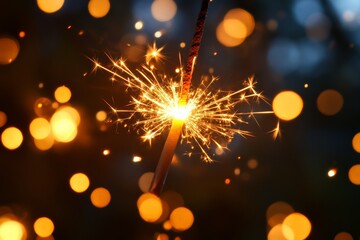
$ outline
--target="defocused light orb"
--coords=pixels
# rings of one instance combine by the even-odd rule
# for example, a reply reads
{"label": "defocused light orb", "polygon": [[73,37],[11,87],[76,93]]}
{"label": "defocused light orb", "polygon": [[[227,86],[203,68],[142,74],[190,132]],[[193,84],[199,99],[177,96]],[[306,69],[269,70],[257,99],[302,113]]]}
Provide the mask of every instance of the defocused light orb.
{"label": "defocused light orb", "polygon": [[[284,219],[283,225],[283,232],[284,236],[288,239],[296,239],[294,240],[301,239],[306,239],[310,233],[311,231],[311,224],[307,217],[300,213],[292,213]],[[290,228],[292,230],[287,229],[286,227]]]}
{"label": "defocused light orb", "polygon": [[38,218],[34,223],[34,230],[37,235],[44,238],[51,236],[54,230],[54,225],[51,219],[50,219],[46,217],[40,217],[42,218]]}
{"label": "defocused light orb", "polygon": [[46,13],[52,13],[56,12],[61,9],[64,3],[64,0],[37,0],[37,4],[40,9],[41,10]]}
{"label": "defocused light orb", "polygon": [[96,188],[91,194],[90,198],[93,205],[98,208],[102,208],[107,207],[111,200],[111,195],[109,191],[107,189],[100,187],[101,188]]}
{"label": "defocused light orb", "polygon": [[137,21],[134,26],[136,30],[141,30],[143,27],[143,22],[141,21]]}
{"label": "defocused light orb", "polygon": [[237,168],[234,169],[234,175],[239,176],[241,172],[241,169],[237,167]]}
{"label": "defocused light orb", "polygon": [[52,134],[49,135],[49,136],[43,139],[34,139],[34,143],[37,149],[42,150],[40,151],[45,151],[50,149],[54,144],[55,142],[54,138]]}
{"label": "defocused light orb", "polygon": [[163,223],[163,228],[168,231],[172,229],[172,226],[170,221],[168,220]]}
{"label": "defocused light orb", "polygon": [[271,229],[268,234],[267,239],[268,240],[296,240],[292,237],[293,238],[286,238],[283,233],[283,231],[286,231],[289,236],[291,235],[291,231],[292,231],[289,227],[285,226],[282,225],[282,224],[278,224],[272,228]]}
{"label": "defocused light orb", "polygon": [[12,150],[16,149],[21,145],[23,141],[23,137],[22,133],[18,128],[14,127],[8,127],[10,128],[6,128],[1,135],[1,140],[3,145],[10,150]]}
{"label": "defocused light orb", "polygon": [[7,120],[7,116],[5,112],[1,111],[0,112],[0,127],[2,127],[6,124]]}
{"label": "defocused light orb", "polygon": [[37,116],[42,117],[49,117],[52,115],[55,110],[53,107],[52,102],[50,99],[42,97],[36,100],[34,104],[34,111]]}
{"label": "defocused light orb", "polygon": [[328,174],[329,177],[334,177],[337,173],[337,169],[335,168],[333,168],[329,170],[327,174]]}
{"label": "defocused light orb", "polygon": [[247,164],[250,169],[254,169],[257,168],[258,164],[258,161],[255,159],[250,159],[247,163]]}
{"label": "defocused light orb", "polygon": [[139,213],[142,219],[147,222],[156,222],[161,216],[163,211],[162,206],[162,204],[160,198],[155,195],[151,193],[143,193],[139,198],[137,202],[137,205]]}
{"label": "defocused light orb", "polygon": [[73,175],[72,175],[69,181],[70,186],[72,190],[78,193],[80,193],[84,192],[89,188],[90,182],[88,176],[83,173],[77,173]]}
{"label": "defocused light orb", "polygon": [[328,89],[321,92],[317,99],[317,107],[320,112],[325,115],[329,116],[337,114],[341,109],[343,105],[344,99],[343,101],[343,96],[337,91],[332,89]]}
{"label": "defocused light orb", "polygon": [[154,174],[153,172],[147,172],[145,173],[140,177],[138,181],[138,185],[141,191],[144,192],[144,193],[149,191],[150,187]]}
{"label": "defocused light orb", "polygon": [[291,41],[287,39],[277,39],[271,43],[270,47],[267,54],[267,59],[269,64],[273,70],[281,74],[288,74],[294,71],[299,67],[300,61],[300,53],[298,48],[296,44]]}
{"label": "defocused light orb", "polygon": [[61,86],[57,88],[54,93],[55,100],[59,102],[60,103],[65,103],[69,101],[71,97],[71,91],[68,87],[64,86]]}
{"label": "defocused light orb", "polygon": [[360,153],[360,132],[356,134],[355,134],[352,140],[352,146],[355,151],[359,153]]}
{"label": "defocused light orb", "polygon": [[352,235],[346,232],[342,232],[338,233],[335,237],[334,240],[353,240],[353,239]]}
{"label": "defocused light orb", "polygon": [[348,173],[348,177],[351,182],[356,185],[360,185],[360,164],[355,164],[357,165],[353,165],[350,169]]}
{"label": "defocused light orb", "polygon": [[277,201],[269,206],[266,212],[267,221],[269,226],[274,227],[279,224],[281,224],[286,217],[290,214],[294,212],[294,210],[291,205],[288,204],[288,203],[280,201]]}
{"label": "defocused light orb", "polygon": [[340,20],[341,23],[344,28],[348,30],[356,30],[360,27],[360,23],[358,20],[360,16],[360,1],[352,0],[344,0],[340,1],[336,0],[329,0],[330,3],[336,14]]}
{"label": "defocused light orb", "polygon": [[151,6],[151,12],[153,17],[158,21],[163,22],[170,21],[175,16],[177,11],[177,7],[176,3],[172,0],[154,0]]}
{"label": "defocused light orb", "polygon": [[234,47],[240,45],[245,39],[246,38],[241,39],[239,38],[235,38],[229,35],[225,30],[224,25],[224,21],[223,21],[217,26],[216,31],[216,35],[217,39],[220,43],[226,47]]}
{"label": "defocused light orb", "polygon": [[253,17],[250,13],[243,9],[239,8],[235,8],[227,12],[224,18],[224,29],[226,33],[232,37],[239,39],[242,39],[248,37],[253,31],[255,27],[255,21]]}
{"label": "defocused light orb", "polygon": [[34,138],[39,140],[47,138],[50,135],[51,131],[51,127],[49,122],[47,119],[43,118],[39,117],[41,118],[34,118],[30,124],[29,129],[32,136]]}
{"label": "defocused light orb", "polygon": [[170,215],[170,221],[173,228],[179,231],[184,231],[190,228],[192,225],[194,221],[194,217],[191,211],[188,209],[184,207],[181,207],[174,209]]}
{"label": "defocused light orb", "polygon": [[7,64],[8,64],[14,61],[18,55],[20,48],[20,46],[18,42],[15,38],[9,37],[0,37],[0,64],[4,65]]}
{"label": "defocused light orb", "polygon": [[98,111],[96,114],[96,117],[97,121],[102,122],[106,120],[107,118],[107,114],[106,112],[101,110],[102,111]]}
{"label": "defocused light orb", "polygon": [[90,0],[88,4],[88,10],[91,16],[95,18],[101,18],[107,15],[110,9],[110,1],[108,0]]}
{"label": "defocused light orb", "polygon": [[303,101],[301,97],[296,93],[292,91],[283,91],[279,93],[278,93],[273,100],[272,105],[275,115],[279,118],[286,121],[292,120],[296,118],[301,112],[303,108]]}
{"label": "defocused light orb", "polygon": [[0,239],[3,240],[25,240],[26,238],[26,232],[25,228],[23,224],[15,220],[10,219],[6,219],[2,218],[4,219],[0,219]]}
{"label": "defocused light orb", "polygon": [[142,157],[138,156],[134,155],[136,156],[133,156],[132,162],[137,163],[142,161]]}
{"label": "defocused light orb", "polygon": [[155,39],[156,38],[158,38],[162,37],[162,32],[160,31],[156,31],[154,34]]}
{"label": "defocused light orb", "polygon": [[322,8],[319,2],[318,1],[310,0],[298,0],[293,2],[295,3],[294,4],[292,9],[296,20],[300,25],[305,26],[306,26],[309,19],[311,17],[316,14],[322,13]]}
{"label": "defocused light orb", "polygon": [[63,112],[68,113],[76,124],[77,125],[79,125],[81,121],[81,118],[79,112],[74,108],[70,106],[64,106],[60,108],[56,111],[59,112]]}
{"label": "defocused light orb", "polygon": [[23,38],[27,35],[26,34],[24,31],[20,31],[19,33],[19,37],[22,38]]}
{"label": "defocused light orb", "polygon": [[69,142],[75,139],[75,138],[77,134],[77,125],[73,118],[69,113],[62,111],[57,111],[52,117],[50,121],[52,129],[53,134],[56,140],[60,142]]}

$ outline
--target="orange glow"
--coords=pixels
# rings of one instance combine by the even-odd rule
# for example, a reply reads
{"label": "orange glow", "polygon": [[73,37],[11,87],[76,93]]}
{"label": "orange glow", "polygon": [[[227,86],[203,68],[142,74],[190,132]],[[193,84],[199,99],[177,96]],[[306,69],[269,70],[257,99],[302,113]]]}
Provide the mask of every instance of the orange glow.
{"label": "orange glow", "polygon": [[81,121],[81,118],[79,112],[74,108],[70,106],[64,106],[60,108],[56,111],[59,112],[59,111],[68,113],[76,124],[77,125],[79,125]]}
{"label": "orange glow", "polygon": [[352,235],[346,232],[342,232],[338,233],[335,237],[334,240],[353,240],[353,239]]}
{"label": "orange glow", "polygon": [[73,175],[72,176],[69,181],[70,186],[72,190],[78,193],[80,193],[84,192],[89,188],[90,182],[88,176],[83,173],[77,173]]}
{"label": "orange glow", "polygon": [[161,233],[156,236],[156,240],[169,240],[169,236],[168,235],[164,233]]}
{"label": "orange glow", "polygon": [[103,149],[103,155],[106,156],[110,155],[110,150],[109,149],[105,149],[104,151]]}
{"label": "orange glow", "polygon": [[100,122],[102,122],[106,120],[107,118],[107,113],[104,111],[98,111],[96,114],[96,119]]}
{"label": "orange glow", "polygon": [[34,138],[39,140],[47,138],[51,133],[51,128],[50,124],[47,119],[43,118],[35,118],[30,124],[29,128],[31,136]]}
{"label": "orange glow", "polygon": [[2,143],[6,148],[10,150],[14,150],[18,148],[21,145],[23,141],[23,137],[22,133],[18,128],[14,127],[8,127],[10,128],[6,128],[1,135],[1,139]]}
{"label": "orange glow", "polygon": [[286,226],[281,225],[283,224],[278,224],[271,229],[268,234],[268,240],[286,240],[295,239],[293,238],[286,238],[283,233],[283,232],[287,232],[287,235],[291,235],[291,229],[290,229]]}
{"label": "orange glow", "polygon": [[48,13],[52,13],[56,12],[61,9],[64,3],[64,0],[37,0],[37,4],[38,6],[43,12]]}
{"label": "orange glow", "polygon": [[277,225],[282,223],[285,218],[290,214],[294,212],[294,209],[288,203],[280,201],[274,203],[269,206],[266,212],[267,221],[269,226],[273,227]]}
{"label": "orange glow", "polygon": [[258,167],[258,161],[255,159],[250,159],[247,163],[247,164],[250,169],[254,169]]}
{"label": "orange glow", "polygon": [[337,114],[342,108],[344,100],[343,101],[343,96],[337,91],[335,90],[329,89],[320,93],[320,94],[317,99],[317,107],[320,112],[325,115],[329,116]]}
{"label": "orange glow", "polygon": [[101,18],[107,15],[110,9],[110,1],[108,0],[90,0],[88,4],[88,10],[91,16],[95,18]]}
{"label": "orange glow", "polygon": [[100,187],[101,188],[96,188],[91,194],[90,198],[93,205],[98,208],[102,208],[107,207],[111,200],[111,195],[109,191],[107,189]]}
{"label": "orange glow", "polygon": [[172,0],[154,0],[151,6],[151,12],[153,17],[158,21],[163,22],[170,21],[175,16],[177,11],[177,7],[176,3]]}
{"label": "orange glow", "polygon": [[283,232],[284,236],[288,239],[293,239],[297,240],[306,239],[310,233],[311,231],[311,224],[307,217],[300,213],[292,213],[284,219],[283,225]]}
{"label": "orange glow", "polygon": [[8,64],[14,61],[18,55],[20,48],[20,46],[18,42],[15,38],[9,37],[0,37],[0,64],[4,65],[7,64]]}
{"label": "orange glow", "polygon": [[172,226],[170,221],[168,220],[163,223],[163,228],[168,231],[172,229]]}
{"label": "orange glow", "polygon": [[34,227],[35,233],[39,236],[45,238],[51,236],[54,230],[54,225],[51,219],[50,219],[46,217],[41,217],[36,220],[33,227]]}
{"label": "orange glow", "polygon": [[186,47],[186,43],[185,42],[181,42],[180,45],[181,48],[185,48]]}
{"label": "orange glow", "polygon": [[234,47],[239,45],[246,39],[244,38],[235,38],[229,35],[225,30],[224,25],[224,21],[222,21],[218,26],[216,29],[216,36],[218,41],[223,45],[227,47]]}
{"label": "orange glow", "polygon": [[242,39],[246,38],[247,34],[247,29],[243,22],[240,21],[236,19],[231,19],[224,19],[223,23],[224,31],[231,37],[238,39]]}
{"label": "orange glow", "polygon": [[40,151],[44,151],[48,150],[54,145],[55,141],[53,136],[51,135],[50,135],[46,138],[38,140],[40,139],[34,139],[34,143],[37,149],[42,150]]}
{"label": "orange glow", "polygon": [[0,112],[0,127],[2,127],[6,124],[7,120],[7,116],[6,113],[5,113],[1,111]]}
{"label": "orange glow", "polygon": [[133,161],[135,163],[137,163],[142,161],[142,157],[138,156],[133,156],[132,162]]}
{"label": "orange glow", "polygon": [[225,179],[225,184],[228,185],[231,183],[231,180],[228,178]]}
{"label": "orange glow", "polygon": [[145,173],[140,177],[138,181],[138,185],[141,191],[144,192],[144,193],[149,191],[150,187],[154,174],[153,172],[147,172]]}
{"label": "orange glow", "polygon": [[330,169],[328,172],[328,176],[330,177],[334,177],[336,175],[337,171],[337,169],[333,168],[334,169]]}
{"label": "orange glow", "polygon": [[353,165],[350,169],[348,173],[348,177],[351,182],[356,185],[360,185],[360,164],[356,164],[358,165]]}
{"label": "orange glow", "polygon": [[360,132],[356,134],[355,134],[352,140],[352,146],[355,151],[359,153],[360,153]]}
{"label": "orange glow", "polygon": [[69,101],[71,97],[71,91],[68,87],[64,86],[61,86],[57,88],[54,93],[55,100],[59,102],[60,103],[65,103]]}
{"label": "orange glow", "polygon": [[27,234],[24,225],[18,221],[16,221],[16,220],[4,217],[5,218],[0,218],[0,239],[3,240],[25,240]]}
{"label": "orange glow", "polygon": [[190,228],[192,225],[194,221],[194,217],[191,211],[188,209],[184,207],[181,207],[174,209],[170,215],[170,221],[173,228],[179,231],[184,231]]}
{"label": "orange glow", "polygon": [[22,38],[23,38],[27,35],[26,34],[24,31],[20,31],[19,33],[19,37]]}
{"label": "orange glow", "polygon": [[161,216],[163,211],[162,204],[160,198],[155,195],[151,193],[143,193],[139,198],[137,202],[138,210],[141,217],[141,218],[147,222],[156,222]]}
{"label": "orange glow", "polygon": [[62,111],[57,111],[52,117],[50,121],[52,129],[55,139],[56,140],[60,142],[70,142],[75,139],[75,138],[77,134],[77,128],[76,123],[73,118],[68,112]]}
{"label": "orange glow", "polygon": [[36,115],[40,117],[49,117],[53,114],[54,110],[53,105],[52,107],[52,102],[47,98],[42,97],[37,99],[34,104],[34,110]]}
{"label": "orange glow", "polygon": [[238,176],[239,175],[240,175],[241,170],[239,169],[241,168],[235,168],[234,171],[234,175]]}
{"label": "orange glow", "polygon": [[292,120],[299,116],[303,108],[303,101],[301,97],[296,93],[292,91],[283,91],[279,93],[278,93],[273,100],[272,105],[275,115],[279,118],[286,121]]}
{"label": "orange glow", "polygon": [[255,27],[255,21],[253,17],[250,13],[243,9],[239,8],[235,8],[227,12],[227,13],[224,18],[224,29],[228,35],[235,38],[240,39],[244,38],[250,35],[253,31]]}

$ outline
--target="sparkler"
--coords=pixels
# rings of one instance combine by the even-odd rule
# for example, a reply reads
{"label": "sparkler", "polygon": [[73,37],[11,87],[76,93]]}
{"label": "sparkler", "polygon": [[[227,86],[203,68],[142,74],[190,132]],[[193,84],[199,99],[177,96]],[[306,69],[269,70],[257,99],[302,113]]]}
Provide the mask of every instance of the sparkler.
{"label": "sparkler", "polygon": [[[141,132],[143,141],[150,141],[170,128],[150,187],[150,192],[160,195],[178,142],[190,144],[193,149],[195,144],[201,152],[201,159],[207,162],[213,161],[209,151],[213,145],[223,149],[236,135],[251,136],[250,132],[242,129],[239,125],[246,123],[245,117],[253,117],[257,114],[273,113],[272,111],[252,112],[238,111],[241,104],[248,104],[252,101],[266,101],[264,97],[255,90],[253,77],[244,82],[244,87],[236,91],[220,91],[212,92],[211,88],[217,78],[203,77],[198,87],[190,91],[191,80],[203,33],[208,5],[208,0],[203,0],[189,54],[185,67],[185,71],[181,71],[179,81],[157,73],[150,64],[151,59],[161,58],[162,48],[157,48],[154,43],[146,55],[146,64],[132,72],[123,59],[115,60],[111,59],[113,67],[107,68],[95,61],[95,68],[100,68],[110,73],[114,76],[113,80],[118,79],[125,83],[132,95],[132,99],[127,109],[117,109],[111,106],[112,111],[117,115],[117,122],[126,125],[130,123]],[[189,151],[188,155],[193,154]]]}

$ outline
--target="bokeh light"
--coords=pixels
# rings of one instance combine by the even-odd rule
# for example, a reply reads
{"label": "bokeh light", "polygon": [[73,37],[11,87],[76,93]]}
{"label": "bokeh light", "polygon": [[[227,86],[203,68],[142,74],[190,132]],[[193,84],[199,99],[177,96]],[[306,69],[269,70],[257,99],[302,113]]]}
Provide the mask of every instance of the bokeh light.
{"label": "bokeh light", "polygon": [[83,173],[74,173],[76,174],[72,175],[69,181],[70,186],[72,190],[78,193],[80,193],[84,192],[89,188],[90,182],[90,181],[87,175]]}
{"label": "bokeh light", "polygon": [[301,112],[303,108],[303,101],[301,97],[296,93],[292,91],[283,91],[279,93],[278,93],[273,100],[272,105],[275,115],[282,120],[288,121],[291,120],[295,119]]}
{"label": "bokeh light", "polygon": [[69,114],[74,122],[77,124],[75,125],[79,125],[81,121],[81,118],[79,113],[78,110],[70,106],[63,106],[59,108],[58,108],[57,112],[64,112]]}
{"label": "bokeh light", "polygon": [[226,47],[235,47],[240,45],[245,39],[246,38],[235,38],[229,35],[225,30],[224,25],[224,21],[220,22],[216,29],[216,35],[217,39],[220,43]]}
{"label": "bokeh light", "polygon": [[135,157],[134,155],[132,160],[134,163],[138,163],[142,161],[142,157],[138,156],[135,155]]}
{"label": "bokeh light", "polygon": [[141,30],[142,29],[144,24],[143,23],[142,21],[137,21],[134,26],[136,30]]}
{"label": "bokeh light", "polygon": [[68,112],[62,111],[57,111],[51,118],[50,122],[51,124],[53,134],[56,141],[63,142],[70,142],[75,139],[75,138],[77,134],[77,125],[73,118]]}
{"label": "bokeh light", "polygon": [[37,116],[42,117],[49,117],[53,114],[55,110],[53,106],[53,102],[49,99],[44,97],[41,97],[36,100],[34,104],[34,111]]}
{"label": "bokeh light", "polygon": [[[306,239],[309,235],[311,231],[311,223],[306,216],[300,213],[295,212],[286,217],[283,222],[283,232],[284,236],[288,239],[296,239],[294,240],[301,239]],[[288,227],[289,228],[284,228],[284,226]]]}
{"label": "bokeh light", "polygon": [[90,0],[88,4],[88,10],[91,16],[95,18],[101,18],[107,15],[110,10],[111,5],[109,0]]}
{"label": "bokeh light", "polygon": [[90,198],[93,205],[98,208],[102,208],[107,207],[111,200],[111,195],[109,191],[105,188],[101,187],[94,189],[91,194]]}
{"label": "bokeh light", "polygon": [[169,20],[173,19],[176,14],[177,10],[177,6],[175,2],[172,0],[154,0],[151,6],[151,11],[152,15],[157,21],[164,22],[171,21]]}
{"label": "bokeh light", "polygon": [[360,153],[360,132],[356,134],[355,134],[352,140],[352,146],[355,151],[359,153]]}
{"label": "bokeh light", "polygon": [[71,97],[71,91],[68,87],[64,86],[61,86],[57,88],[54,93],[55,100],[59,102],[60,103],[65,103],[69,101]]}
{"label": "bokeh light", "polygon": [[44,238],[51,236],[55,228],[53,223],[52,220],[47,217],[39,217],[34,223],[34,230],[37,235]]}
{"label": "bokeh light", "polygon": [[156,235],[156,240],[169,240],[169,236],[165,233],[161,233]]}
{"label": "bokeh light", "polygon": [[63,6],[65,0],[37,0],[37,4],[40,9],[41,10],[46,13],[53,13],[59,11]]}
{"label": "bokeh light", "polygon": [[44,118],[36,118],[32,120],[29,127],[30,133],[32,136],[34,138],[39,140],[47,138],[51,133],[51,128],[50,124],[48,120]]}
{"label": "bokeh light", "polygon": [[337,234],[336,235],[334,238],[334,240],[353,240],[353,239],[352,235],[346,232],[341,232]]}
{"label": "bokeh light", "polygon": [[138,185],[141,191],[144,192],[144,193],[149,191],[150,187],[154,174],[153,172],[147,172],[141,175],[143,176],[140,177],[138,181]]}
{"label": "bokeh light", "polygon": [[283,220],[290,214],[294,212],[294,210],[292,206],[285,202],[281,201],[277,201],[269,206],[267,209],[266,213],[267,221],[269,226],[274,227],[280,224],[282,224]]}
{"label": "bokeh light", "polygon": [[0,217],[0,239],[3,240],[23,240],[27,239],[26,234],[27,236],[26,230],[23,224],[13,219],[5,217]]}
{"label": "bokeh light", "polygon": [[348,177],[351,182],[356,185],[360,185],[360,164],[355,164],[357,165],[354,165],[350,168],[348,173]]}
{"label": "bokeh light", "polygon": [[343,96],[336,90],[332,89],[328,89],[320,93],[317,99],[317,107],[320,112],[325,115],[329,116],[337,114],[341,109],[343,105],[344,99],[343,101]]}
{"label": "bokeh light", "polygon": [[107,118],[107,114],[106,112],[101,110],[102,111],[98,111],[96,114],[96,117],[97,121],[102,122],[106,120]]}
{"label": "bokeh light", "polygon": [[223,21],[224,25],[224,29],[227,34],[232,37],[238,39],[242,39],[248,37],[253,31],[255,27],[255,21],[253,17],[250,13],[243,9],[239,8],[234,8],[227,12],[225,16]]}
{"label": "bokeh light", "polygon": [[334,177],[337,173],[337,169],[335,168],[333,168],[329,170],[327,174],[328,174],[329,177]]}
{"label": "bokeh light", "polygon": [[20,46],[18,42],[15,38],[9,37],[1,37],[0,35],[0,64],[4,65],[12,62],[17,58],[20,48]]}
{"label": "bokeh light", "polygon": [[258,161],[255,159],[251,159],[247,162],[247,166],[251,169],[254,169],[258,167]]}
{"label": "bokeh light", "polygon": [[287,238],[285,237],[283,232],[287,232],[288,233],[286,234],[291,236],[291,229],[288,227],[281,224],[277,224],[277,225],[270,229],[269,234],[268,232],[267,240],[290,240],[290,239],[294,240],[294,238]]}
{"label": "bokeh light", "polygon": [[2,144],[8,149],[10,150],[14,150],[16,149],[22,144],[23,140],[23,135],[21,131],[18,128],[14,127],[8,127],[2,132],[1,137]]}
{"label": "bokeh light", "polygon": [[162,215],[163,210],[162,205],[161,199],[154,194],[150,193],[143,193],[139,198],[137,202],[137,205],[139,213],[142,219],[147,222],[156,222]]}
{"label": "bokeh light", "polygon": [[298,1],[294,1],[292,9],[295,19],[299,24],[305,27],[309,25],[309,21],[313,16],[318,15],[323,11],[322,7],[318,1],[314,0],[296,0]]}
{"label": "bokeh light", "polygon": [[194,221],[194,217],[191,211],[187,208],[183,207],[180,207],[173,210],[170,215],[170,221],[173,228],[179,231],[184,231],[190,228],[192,225]]}
{"label": "bokeh light", "polygon": [[1,111],[0,112],[0,127],[2,127],[6,124],[7,120],[7,116],[5,112]]}
{"label": "bokeh light", "polygon": [[51,149],[55,142],[55,140],[52,134],[49,135],[49,136],[43,139],[34,139],[34,143],[37,149],[42,150],[40,151],[45,151]]}

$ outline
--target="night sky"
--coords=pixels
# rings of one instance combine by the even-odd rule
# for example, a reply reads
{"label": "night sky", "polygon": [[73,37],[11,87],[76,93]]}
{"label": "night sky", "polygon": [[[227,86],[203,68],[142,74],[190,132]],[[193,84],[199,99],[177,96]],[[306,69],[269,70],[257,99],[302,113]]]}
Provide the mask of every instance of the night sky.
{"label": "night sky", "polygon": [[[299,116],[289,121],[280,120],[273,114],[256,115],[256,121],[250,117],[247,124],[239,125],[252,133],[253,137],[235,136],[221,155],[215,148],[209,150],[215,161],[211,164],[202,161],[196,151],[190,157],[185,155],[190,150],[186,144],[179,144],[176,151],[177,161],[170,168],[163,192],[175,192],[193,214],[195,221],[187,231],[164,230],[162,223],[148,223],[140,217],[136,202],[142,192],[137,183],[144,173],[154,171],[168,132],[168,128],[150,143],[142,141],[139,129],[128,128],[116,123],[114,115],[109,114],[106,121],[98,121],[95,116],[100,111],[111,112],[111,107],[122,108],[132,99],[124,83],[111,81],[112,74],[100,69],[94,70],[93,59],[107,67],[110,62],[108,56],[127,59],[128,66],[134,70],[144,64],[147,46],[156,42],[165,58],[157,64],[157,72],[176,77],[175,68],[179,67],[179,54],[185,63],[191,42],[201,1],[175,0],[177,11],[175,17],[165,22],[158,21],[151,15],[151,0],[111,1],[111,9],[105,17],[95,18],[88,12],[88,0],[66,0],[62,8],[54,13],[44,13],[34,1],[13,0],[0,2],[0,39],[15,39],[19,47],[18,56],[10,63],[0,63],[0,111],[6,115],[7,120],[0,128],[1,134],[9,127],[17,127],[22,133],[24,139],[18,148],[10,150],[0,143],[0,229],[2,217],[10,215],[25,226],[28,239],[37,239],[33,226],[36,219],[46,216],[56,225],[52,237],[38,239],[155,239],[161,232],[173,239],[266,239],[271,228],[267,221],[267,210],[274,202],[285,202],[311,222],[311,231],[307,239],[360,239],[360,187],[349,179],[349,170],[360,162],[360,156],[353,145],[353,139],[360,129],[360,2],[353,0],[272,0],[213,0],[209,5],[204,34],[192,82],[193,90],[199,85],[201,76],[215,75],[219,80],[211,86],[215,90],[234,91],[243,87],[243,81],[254,75],[257,91],[262,93],[269,103],[254,103],[254,111],[272,111],[271,103],[277,94],[286,90],[295,92],[303,99],[303,108]],[[75,140],[66,143],[57,141],[49,150],[38,150],[28,128],[32,120],[41,116],[49,120],[56,110],[56,106],[73,106],[82,117]],[[216,30],[226,13],[233,8],[243,8],[255,18],[255,29],[239,46],[227,47],[217,40]],[[344,102],[335,113],[323,114],[318,103],[320,94],[329,89],[334,90]],[[69,184],[70,177],[77,172],[85,173],[90,180],[90,187],[83,193],[74,193]],[[110,204],[103,208],[94,207],[90,199],[91,192],[98,187],[106,188],[111,194]],[[56,103],[53,92],[64,84],[72,93],[69,103]],[[275,140],[271,132],[279,121],[281,133]],[[325,101],[330,110],[338,103],[332,96]],[[340,232],[347,232],[352,238],[335,238]],[[134,26],[137,21],[143,21],[143,28],[138,30]],[[162,31],[160,39],[153,36],[156,31]],[[134,155],[142,158],[140,162],[133,162]],[[334,170],[336,175],[329,177],[329,170]],[[39,100],[45,107],[39,110]],[[179,46],[181,42],[187,45],[183,48]]]}

